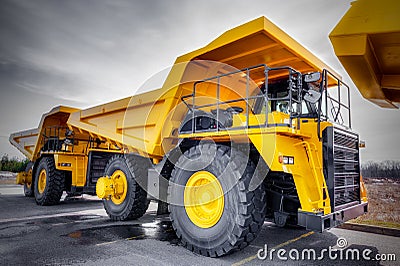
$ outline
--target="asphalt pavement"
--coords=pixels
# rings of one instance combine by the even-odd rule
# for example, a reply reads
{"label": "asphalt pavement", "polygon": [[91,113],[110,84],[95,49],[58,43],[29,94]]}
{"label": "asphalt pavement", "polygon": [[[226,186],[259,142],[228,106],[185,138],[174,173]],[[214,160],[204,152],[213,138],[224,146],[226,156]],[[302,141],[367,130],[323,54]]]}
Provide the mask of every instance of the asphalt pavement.
{"label": "asphalt pavement", "polygon": [[[37,206],[33,198],[24,198],[22,187],[14,185],[0,185],[0,265],[150,265],[258,265],[262,264],[275,265],[342,265],[399,265],[400,253],[399,254],[400,238],[396,237],[341,229],[332,229],[323,233],[315,233],[298,227],[286,228],[278,228],[270,221],[266,221],[257,239],[244,249],[220,258],[209,258],[192,253],[180,245],[169,220],[168,216],[156,216],[156,203],[151,204],[147,213],[141,218],[135,221],[123,222],[113,222],[109,220],[102,206],[102,202],[95,197],[87,196],[70,199],[63,199],[58,206]],[[376,260],[380,257],[385,260]]]}

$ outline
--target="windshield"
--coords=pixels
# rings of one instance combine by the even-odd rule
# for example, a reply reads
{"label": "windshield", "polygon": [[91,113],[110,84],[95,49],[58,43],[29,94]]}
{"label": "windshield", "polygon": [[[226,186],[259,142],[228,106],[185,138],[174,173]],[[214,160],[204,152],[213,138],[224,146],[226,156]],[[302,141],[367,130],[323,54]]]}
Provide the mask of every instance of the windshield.
{"label": "windshield", "polygon": [[[297,116],[296,110],[301,110],[300,117],[317,117],[317,105],[303,100],[301,103],[301,108],[298,107],[299,103],[292,102],[292,106],[290,106],[288,79],[282,79],[268,84],[268,98],[273,100],[268,100],[268,112],[281,112],[286,114],[295,113]],[[252,109],[255,114],[264,114],[266,111],[265,97],[260,97],[256,99],[252,105]],[[259,93],[256,95],[264,95],[266,90],[265,87],[265,83],[264,83],[255,91]],[[292,97],[297,97],[297,92],[292,92]],[[314,87],[313,87],[313,89],[319,89]]]}

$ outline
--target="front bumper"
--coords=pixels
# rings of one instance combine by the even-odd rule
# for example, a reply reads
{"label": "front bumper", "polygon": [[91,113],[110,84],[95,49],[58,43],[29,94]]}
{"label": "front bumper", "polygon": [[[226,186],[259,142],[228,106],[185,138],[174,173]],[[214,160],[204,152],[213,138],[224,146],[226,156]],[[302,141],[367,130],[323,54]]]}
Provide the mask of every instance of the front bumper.
{"label": "front bumper", "polygon": [[362,203],[336,211],[326,215],[322,215],[308,212],[304,212],[299,209],[298,216],[298,225],[305,227],[309,230],[317,231],[318,232],[322,232],[326,230],[337,226],[347,221],[355,218],[362,215],[367,212],[368,206],[368,202],[362,202]]}

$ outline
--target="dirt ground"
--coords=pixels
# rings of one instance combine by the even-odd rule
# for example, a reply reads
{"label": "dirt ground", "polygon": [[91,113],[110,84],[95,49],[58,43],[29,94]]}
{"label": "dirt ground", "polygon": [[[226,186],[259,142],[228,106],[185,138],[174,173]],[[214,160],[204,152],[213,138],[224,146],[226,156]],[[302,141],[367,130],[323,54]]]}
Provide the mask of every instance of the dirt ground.
{"label": "dirt ground", "polygon": [[377,225],[400,228],[400,180],[389,179],[365,178],[364,180],[365,182],[369,204],[368,209],[368,213],[354,220],[354,222],[359,223]]}
{"label": "dirt ground", "polygon": [[7,172],[3,171],[0,171],[0,185],[7,184],[16,184],[16,173]]}

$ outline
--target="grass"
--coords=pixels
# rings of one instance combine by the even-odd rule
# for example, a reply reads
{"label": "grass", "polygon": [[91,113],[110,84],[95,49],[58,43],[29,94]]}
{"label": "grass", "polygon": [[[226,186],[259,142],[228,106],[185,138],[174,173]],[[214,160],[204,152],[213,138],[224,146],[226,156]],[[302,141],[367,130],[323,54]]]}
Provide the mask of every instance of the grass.
{"label": "grass", "polygon": [[381,226],[392,228],[400,229],[400,182],[393,179],[384,179],[366,178],[364,179],[367,191],[369,205],[368,208],[368,213],[355,219],[350,221],[355,223],[362,224]]}
{"label": "grass", "polygon": [[[399,223],[387,222],[380,221],[374,220],[366,220],[364,219],[360,222],[358,222],[356,221],[357,224],[362,224],[376,226],[391,228],[400,229],[400,225]],[[354,222],[354,219],[353,221],[350,222]]]}
{"label": "grass", "polygon": [[0,180],[0,185],[15,185],[16,183],[15,179],[13,180]]}

